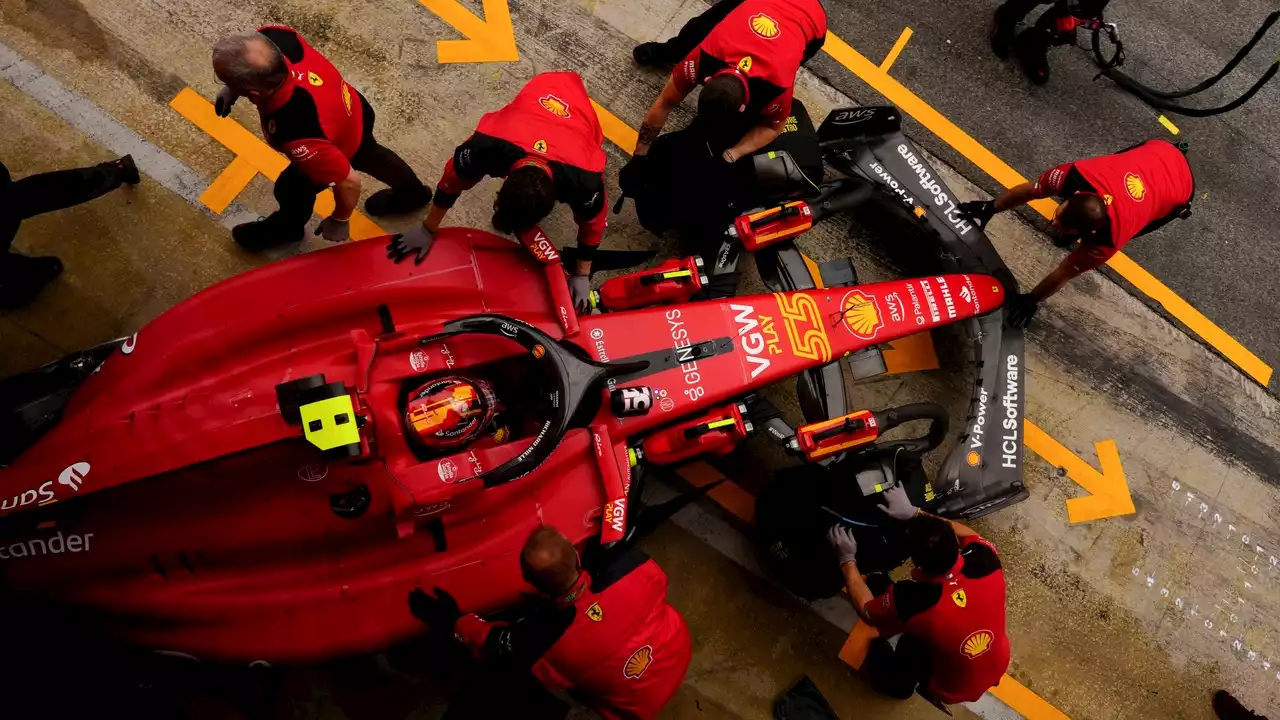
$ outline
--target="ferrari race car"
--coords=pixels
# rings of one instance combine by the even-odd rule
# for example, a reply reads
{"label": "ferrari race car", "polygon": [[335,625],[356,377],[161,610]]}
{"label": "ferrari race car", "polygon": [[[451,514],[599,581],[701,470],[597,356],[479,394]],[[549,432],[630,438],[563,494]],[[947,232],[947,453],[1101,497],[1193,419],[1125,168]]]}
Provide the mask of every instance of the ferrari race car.
{"label": "ferrari race car", "polygon": [[[424,265],[390,263],[380,241],[352,243],[274,263],[214,286],[170,310],[134,336],[0,383],[5,429],[0,446],[0,573],[5,593],[84,611],[115,636],[140,645],[221,660],[311,661],[378,649],[421,632],[405,601],[411,588],[441,586],[467,610],[485,611],[515,604],[523,592],[518,553],[532,528],[552,524],[578,543],[621,541],[628,535],[642,469],[732,447],[753,431],[742,399],[764,386],[883,342],[953,322],[984,322],[1004,302],[1004,285],[986,273],[954,273],[913,280],[646,307],[578,318],[573,314],[564,273],[507,240],[475,229],[442,229]],[[481,399],[501,405],[501,429],[457,447],[426,446],[418,429],[440,408],[420,406],[422,387],[487,387]]]}

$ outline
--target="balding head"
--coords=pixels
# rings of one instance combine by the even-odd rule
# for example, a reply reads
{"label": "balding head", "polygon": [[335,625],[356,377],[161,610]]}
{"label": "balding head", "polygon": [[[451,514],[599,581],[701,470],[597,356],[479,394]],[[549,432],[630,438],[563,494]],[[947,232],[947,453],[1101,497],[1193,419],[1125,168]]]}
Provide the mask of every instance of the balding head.
{"label": "balding head", "polygon": [[284,83],[288,75],[288,67],[280,50],[269,38],[257,32],[226,36],[213,46],[212,58],[214,70],[219,79],[239,95],[251,97],[269,95]]}
{"label": "balding head", "polygon": [[548,597],[558,598],[568,592],[579,579],[578,554],[569,539],[553,527],[542,527],[532,533],[524,545],[520,559],[523,579]]}
{"label": "balding head", "polygon": [[1086,235],[1101,229],[1108,223],[1108,214],[1106,202],[1100,197],[1093,193],[1078,193],[1069,197],[1061,206],[1055,220],[1065,231],[1074,234]]}

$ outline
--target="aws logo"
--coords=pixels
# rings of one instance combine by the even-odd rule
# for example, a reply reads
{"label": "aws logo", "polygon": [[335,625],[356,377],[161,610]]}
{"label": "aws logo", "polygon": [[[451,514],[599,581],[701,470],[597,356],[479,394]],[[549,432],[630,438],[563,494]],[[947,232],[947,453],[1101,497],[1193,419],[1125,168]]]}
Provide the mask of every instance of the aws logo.
{"label": "aws logo", "polygon": [[1126,173],[1124,180],[1125,189],[1133,200],[1140,202],[1144,200],[1146,192],[1144,184],[1140,176],[1135,173]]}
{"label": "aws logo", "polygon": [[547,94],[539,99],[539,105],[555,116],[566,119],[571,118],[570,107],[568,103],[551,94]]}
{"label": "aws logo", "polygon": [[842,318],[847,329],[856,337],[867,340],[874,339],[883,325],[882,313],[874,296],[866,294],[859,290],[853,290],[842,299]]}
{"label": "aws logo", "polygon": [[780,36],[781,30],[779,23],[770,16],[763,13],[758,13],[750,17],[749,22],[750,27],[753,32],[764,39],[773,40]]}
{"label": "aws logo", "polygon": [[988,651],[993,643],[994,637],[990,631],[984,630],[980,630],[972,633],[962,642],[961,653],[970,659],[975,659]]}

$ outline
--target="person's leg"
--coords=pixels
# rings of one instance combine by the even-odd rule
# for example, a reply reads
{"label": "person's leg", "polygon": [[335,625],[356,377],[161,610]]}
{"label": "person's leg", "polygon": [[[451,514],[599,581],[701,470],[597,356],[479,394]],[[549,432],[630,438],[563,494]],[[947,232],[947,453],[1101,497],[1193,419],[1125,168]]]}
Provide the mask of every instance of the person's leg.
{"label": "person's leg", "polygon": [[136,184],[141,180],[131,155],[119,159],[84,168],[57,171],[29,176],[13,182],[6,188],[4,203],[22,219],[88,202],[118,188],[124,184]]}
{"label": "person's leg", "polygon": [[[885,637],[872,640],[860,671],[874,690],[887,696],[902,700],[909,699],[915,693],[919,680],[917,670],[907,661],[912,658],[898,653]],[[899,641],[899,648],[906,638],[905,634]]]}
{"label": "person's leg", "polygon": [[714,27],[743,2],[743,0],[720,0],[704,12],[686,22],[677,35],[663,42],[649,42],[636,46],[633,51],[633,57],[640,66],[663,65],[672,65],[681,61],[708,36]]}
{"label": "person's leg", "polygon": [[480,718],[520,718],[530,720],[563,720],[570,709],[568,705],[544,688],[531,673],[489,674],[482,667],[474,670],[464,680],[458,693],[451,702],[442,720],[474,720]]}
{"label": "person's leg", "polygon": [[364,123],[364,135],[360,146],[351,160],[352,167],[371,176],[389,186],[372,194],[365,202],[365,208],[368,213],[375,216],[409,213],[424,206],[431,200],[431,193],[406,162],[391,150],[379,144],[374,137],[373,132],[376,115],[373,109],[364,97],[360,94]]}
{"label": "person's leg", "polygon": [[1049,4],[1048,0],[1006,0],[995,12],[994,21],[991,38],[991,46],[994,53],[1001,58],[1007,57],[1014,41],[1016,25],[1038,6],[1042,4]]}
{"label": "person's leg", "polygon": [[232,231],[233,238],[238,245],[252,253],[286,243],[300,241],[304,236],[306,225],[312,216],[316,197],[324,188],[313,183],[295,165],[291,164],[278,176],[273,189],[273,194],[280,207],[266,218],[236,226]]}

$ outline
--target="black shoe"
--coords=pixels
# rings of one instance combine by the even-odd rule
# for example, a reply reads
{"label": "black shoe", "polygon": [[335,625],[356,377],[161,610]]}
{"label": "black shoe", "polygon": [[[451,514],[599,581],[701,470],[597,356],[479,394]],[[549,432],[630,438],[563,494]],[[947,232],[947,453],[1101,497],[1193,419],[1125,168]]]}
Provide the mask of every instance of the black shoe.
{"label": "black shoe", "polygon": [[1212,707],[1219,720],[1266,720],[1263,717],[1247,709],[1233,696],[1225,690],[1220,690],[1213,696]]}
{"label": "black shoe", "polygon": [[1007,59],[1013,46],[1015,33],[1016,23],[1012,24],[1002,23],[998,14],[993,20],[990,35],[990,44],[992,52],[1000,59]]}
{"label": "black shoe", "polygon": [[369,215],[378,217],[390,215],[399,215],[411,213],[427,205],[432,197],[431,191],[422,185],[409,190],[388,188],[380,190],[372,194],[365,202],[365,210]]}
{"label": "black shoe", "polygon": [[1,260],[0,273],[0,309],[6,310],[18,308],[31,302],[45,286],[62,274],[64,267],[61,261],[55,257],[37,257],[33,258],[10,253]]}
{"label": "black shoe", "polygon": [[1047,48],[1041,39],[1032,35],[1033,31],[1026,31],[1018,38],[1017,47],[1020,64],[1024,72],[1033,83],[1040,85],[1046,84],[1050,78],[1050,69],[1047,57]]}
{"label": "black shoe", "polygon": [[633,59],[638,66],[643,67],[653,67],[669,63],[662,58],[663,43],[653,42],[647,42],[633,47]]}
{"label": "black shoe", "polygon": [[259,220],[235,226],[232,230],[233,239],[241,248],[249,252],[260,252],[281,245],[292,242],[299,242],[304,238],[305,227],[297,229],[296,232],[282,231],[276,223],[261,217]]}
{"label": "black shoe", "polygon": [[126,155],[112,163],[115,167],[120,181],[125,184],[132,185],[136,185],[140,183],[140,174],[134,160],[131,155]]}

